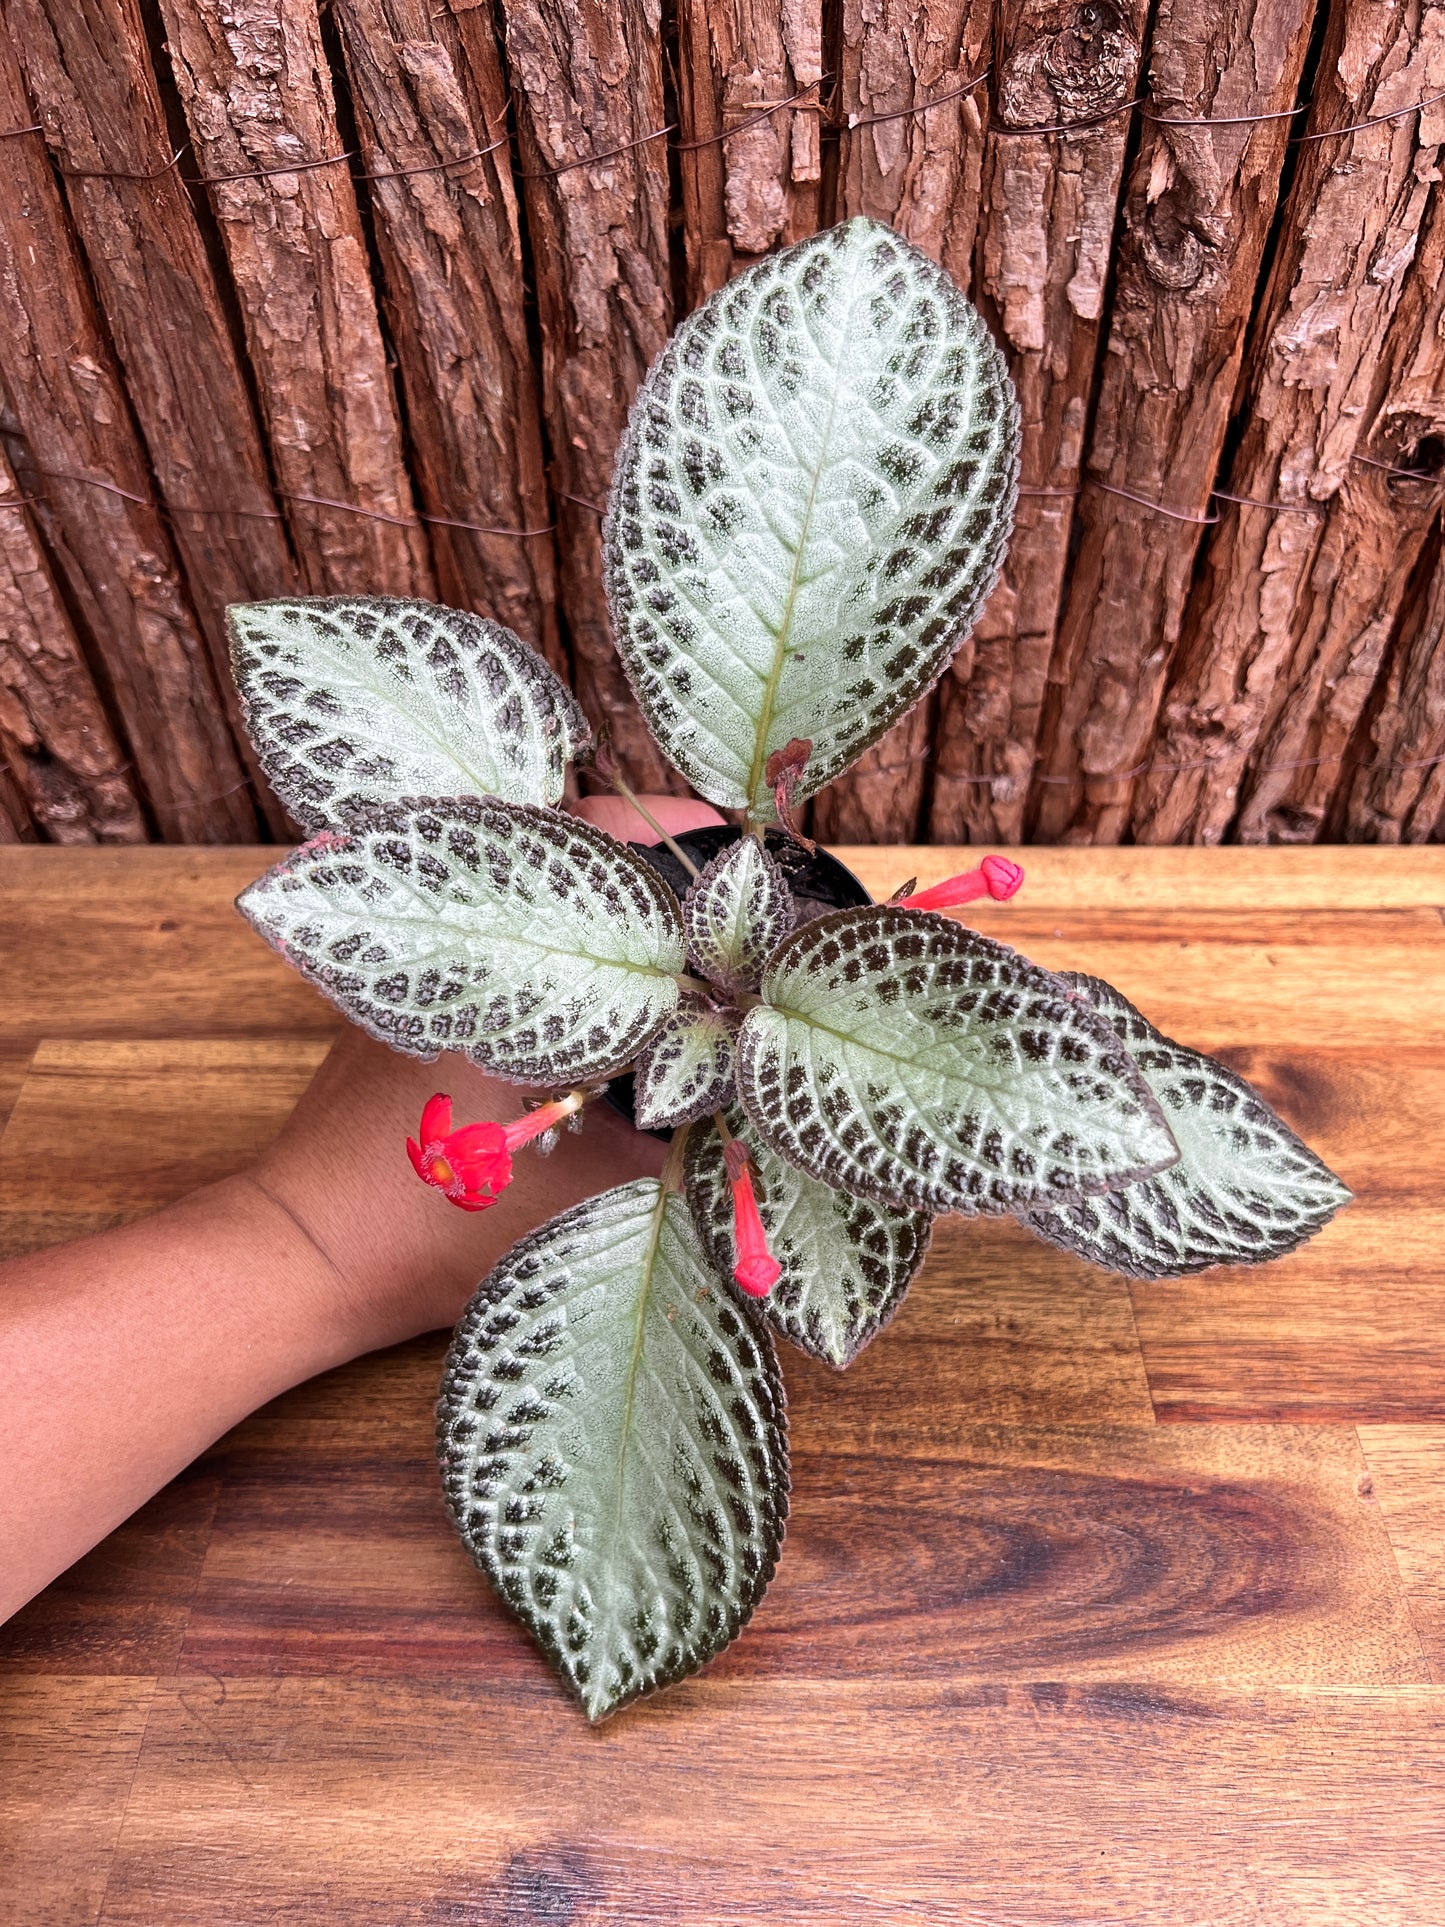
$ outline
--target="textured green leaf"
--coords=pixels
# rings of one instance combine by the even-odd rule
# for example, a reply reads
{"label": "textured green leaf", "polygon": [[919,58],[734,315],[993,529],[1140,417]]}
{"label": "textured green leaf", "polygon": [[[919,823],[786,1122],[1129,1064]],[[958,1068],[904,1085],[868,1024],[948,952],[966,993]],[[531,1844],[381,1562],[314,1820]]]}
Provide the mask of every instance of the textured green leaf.
{"label": "textured green leaf", "polygon": [[681,1196],[643,1179],[602,1194],[554,1219],[505,1255],[465,1312],[449,1353],[438,1410],[438,1446],[448,1507],[469,1551],[533,1634],[593,1719],[698,1669],[736,1637],[760,1599],[775,1568],[787,1511],[788,1463],[783,1389],[771,1340],[711,1271]]}
{"label": "textured green leaf", "polygon": [[738,1040],[738,1094],[760,1135],[781,1158],[821,1181],[899,1208],[998,1214],[1112,1189],[1164,1168],[1178,1156],[1160,1107],[1109,1024],[1046,972],[1002,945],[942,916],[876,905],[833,913],[802,927],[774,954],[763,979],[764,1003],[749,1012]]}
{"label": "textured green leaf", "polygon": [[879,223],[858,219],[809,238],[742,273],[685,320],[639,390],[619,456],[605,534],[607,581],[621,657],[655,736],[703,796],[771,819],[766,760],[795,737],[814,745],[796,794],[807,797],[847,767],[930,688],[972,626],[1001,564],[1016,495],[1018,411],[1003,359],[971,305],[938,265]]}
{"label": "textured green leaf", "polygon": [[639,1054],[635,1073],[634,1096],[636,1122],[640,1128],[651,1130],[684,1125],[722,1107],[732,1095],[735,1015],[717,1009],[696,996],[687,996]]}
{"label": "textured green leaf", "polygon": [[271,785],[298,822],[310,830],[345,828],[354,812],[409,796],[495,795],[514,803],[554,804],[561,798],[567,762],[590,747],[590,732],[577,703],[541,657],[509,630],[484,617],[415,600],[354,596],[288,599],[234,606],[227,612],[234,671],[249,732]]}
{"label": "textured green leaf", "polygon": [[[759,1208],[771,1252],[783,1268],[777,1283],[757,1305],[774,1329],[808,1354],[838,1368],[845,1367],[894,1315],[928,1250],[933,1219],[927,1213],[897,1210],[832,1188],[787,1165],[770,1150],[736,1104],[725,1113],[729,1130],[750,1148],[759,1171]],[[731,1278],[736,1259],[731,1193],[719,1134],[712,1126],[694,1128],[687,1139],[685,1189],[702,1242],[720,1273]]]}
{"label": "textured green leaf", "polygon": [[444,802],[414,799],[376,810],[343,838],[327,834],[298,850],[244,893],[238,906],[251,923],[355,1022],[395,1048],[426,1058],[457,1049],[494,1074],[518,1083],[554,1086],[600,1078],[627,1064],[676,1005],[684,959],[679,906],[654,871],[605,833],[559,812],[462,797]]}
{"label": "textured green leaf", "polygon": [[793,928],[795,906],[781,869],[757,838],[747,834],[718,853],[703,869],[682,902],[688,954],[700,971],[726,991],[756,990],[769,955]]}
{"label": "textured green leaf", "polygon": [[1111,1022],[1163,1108],[1181,1152],[1178,1164],[1156,1176],[1101,1197],[1049,1211],[1024,1214],[1022,1221],[1042,1237],[1107,1268],[1141,1278],[1182,1276],[1214,1266],[1258,1263],[1283,1255],[1317,1233],[1352,1194],[1246,1082],[1229,1068],[1162,1035],[1113,987],[1095,978],[1067,972],[1060,981]]}

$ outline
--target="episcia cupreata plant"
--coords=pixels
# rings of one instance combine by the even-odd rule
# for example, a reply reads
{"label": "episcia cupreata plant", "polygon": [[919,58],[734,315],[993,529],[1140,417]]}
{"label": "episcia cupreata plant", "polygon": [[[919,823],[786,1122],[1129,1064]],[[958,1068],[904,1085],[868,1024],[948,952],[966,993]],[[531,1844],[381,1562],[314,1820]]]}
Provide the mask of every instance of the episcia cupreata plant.
{"label": "episcia cupreata plant", "polygon": [[845,769],[933,685],[970,629],[997,573],[1013,515],[1018,411],[1001,356],[973,309],[939,267],[880,225],[853,220],[751,267],[684,321],[641,386],[617,463],[604,532],[610,610],[627,675],[659,744],[700,795],[736,817],[735,833],[676,895],[647,855],[560,810],[567,765],[595,754],[583,713],[539,655],[494,621],[421,603],[362,597],[264,602],[231,611],[235,668],[250,731],[274,789],[312,837],[240,898],[250,922],[355,1022],[396,1049],[428,1060],[451,1050],[544,1099],[518,1121],[453,1125],[449,1099],[433,1098],[408,1149],[419,1176],[467,1210],[493,1202],[523,1144],[577,1124],[608,1080],[632,1071],[638,1123],[674,1131],[664,1179],[628,1183],[566,1211],[516,1245],[482,1283],[456,1331],[440,1393],[438,1442],[446,1499],[465,1544],[594,1719],[701,1666],[738,1635],[774,1573],[788,1508],[788,1436],[775,1336],[842,1368],[898,1310],[940,1213],[1012,1214],[1046,1240],[1109,1268],[1152,1279],[1277,1257],[1317,1231],[1350,1194],[1247,1084],[1227,1068],[1162,1036],[1108,984],[1047,971],[939,911],[1016,889],[1023,873],[1003,857],[923,894],[829,910],[798,891],[796,805]]}

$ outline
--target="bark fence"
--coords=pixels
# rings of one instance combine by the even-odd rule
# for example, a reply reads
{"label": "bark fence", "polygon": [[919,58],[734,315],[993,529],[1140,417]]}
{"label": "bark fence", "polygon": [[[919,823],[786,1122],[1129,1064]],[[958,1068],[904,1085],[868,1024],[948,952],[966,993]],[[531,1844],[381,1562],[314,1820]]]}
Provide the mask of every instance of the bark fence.
{"label": "bark fence", "polygon": [[1009,561],[975,633],[937,689],[814,809],[816,832],[847,841],[1445,841],[1445,190],[1445,5],[1418,0],[877,0],[328,0],[0,0],[0,840],[228,842],[287,834],[236,726],[220,623],[227,602],[299,591],[432,595],[506,620],[565,672],[639,784],[676,787],[641,728],[606,632],[598,512],[632,392],[679,315],[762,253],[854,213],[885,219],[946,265],[980,306],[1007,352],[1024,408],[1023,497]]}

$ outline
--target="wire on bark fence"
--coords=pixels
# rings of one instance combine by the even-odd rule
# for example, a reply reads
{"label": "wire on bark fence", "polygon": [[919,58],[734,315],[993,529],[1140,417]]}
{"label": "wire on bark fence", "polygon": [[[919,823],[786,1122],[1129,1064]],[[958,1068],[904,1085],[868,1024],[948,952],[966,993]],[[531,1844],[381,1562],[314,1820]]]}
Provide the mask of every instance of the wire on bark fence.
{"label": "wire on bark fence", "polygon": [[[704,138],[670,140],[679,130],[674,122],[593,155],[578,156],[555,165],[513,170],[523,180],[549,179],[608,162],[662,139],[681,155],[720,145],[788,109],[817,113],[825,130],[840,137],[880,125],[920,118],[976,92],[992,75],[989,68],[927,101],[877,114],[840,116],[825,92],[836,76],[823,74],[780,101],[738,104],[744,119]],[[461,170],[512,144],[512,136],[505,134],[467,153],[406,168],[355,169],[356,150],[284,161],[270,166],[211,175],[178,171],[191,143],[184,143],[165,162],[145,171],[56,167],[64,178],[154,183],[172,174],[185,187],[208,188],[347,165],[353,181],[382,182]],[[1067,137],[1093,133],[1129,111],[1158,126],[1207,130],[1295,120],[1314,104],[1306,99],[1289,108],[1251,115],[1193,116],[1154,112],[1147,93],[1070,122],[1015,126],[999,121],[990,102],[979,130],[985,138]],[[408,517],[352,502],[277,489],[275,498],[302,506],[358,516],[402,528],[448,527],[485,537],[529,540],[554,531],[553,521],[533,528],[509,528],[421,510]],[[277,509],[165,503],[135,493],[104,477],[38,468],[36,475],[105,490],[163,517],[286,519]],[[1204,514],[1169,506],[1087,472],[1071,485],[1022,487],[1024,497],[1076,498],[1087,489],[1097,489],[1173,521],[1204,528],[1218,523],[1222,511]],[[1146,774],[1173,774],[1250,758],[1243,750],[1181,763],[1144,762],[1122,771],[1061,776],[1034,774],[1040,784],[1127,781]],[[1344,137],[1405,119],[1445,100],[1445,88],[1409,105],[1341,126],[1291,135],[1291,146]],[[1319,515],[1325,503],[1264,500],[1213,487],[1205,499],[1271,513]],[[1350,458],[1385,475],[1414,484],[1438,485],[1444,477],[1360,453]],[[1348,760],[1344,754],[1255,765],[1259,773],[1296,770]],[[1360,765],[1362,772],[1424,769],[1445,762],[1445,755],[1411,760]],[[44,123],[0,130],[0,140],[46,134]],[[600,516],[601,507],[583,497],[560,490],[557,498]],[[0,508],[35,505],[44,496],[0,496]],[[977,774],[964,780],[992,784],[1000,778]]]}

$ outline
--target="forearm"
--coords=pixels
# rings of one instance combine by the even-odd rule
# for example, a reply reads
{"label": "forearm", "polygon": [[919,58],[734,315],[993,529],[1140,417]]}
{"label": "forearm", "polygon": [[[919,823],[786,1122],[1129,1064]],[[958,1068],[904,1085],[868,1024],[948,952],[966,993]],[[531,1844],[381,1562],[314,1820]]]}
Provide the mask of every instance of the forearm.
{"label": "forearm", "polygon": [[0,1266],[0,1466],[0,1619],[8,1616],[250,1411],[298,1382],[361,1353],[453,1321],[478,1281],[516,1237],[593,1191],[660,1167],[661,1149],[600,1107],[549,1162],[522,1153],[515,1180],[492,1211],[464,1215],[415,1179],[406,1161],[403,1141],[431,1090],[450,1089],[463,1116],[509,1118],[522,1109],[523,1094],[453,1059],[430,1065],[403,1062],[353,1033],[337,1045],[278,1144],[253,1172],[209,1188],[140,1223]]}
{"label": "forearm", "polygon": [[4,1394],[0,1404],[0,1549],[0,1620],[108,1532],[244,1414],[292,1384],[343,1359],[350,1349],[329,1269],[292,1221],[246,1179],[211,1187],[149,1220],[0,1267],[0,1354],[4,1359]]}

